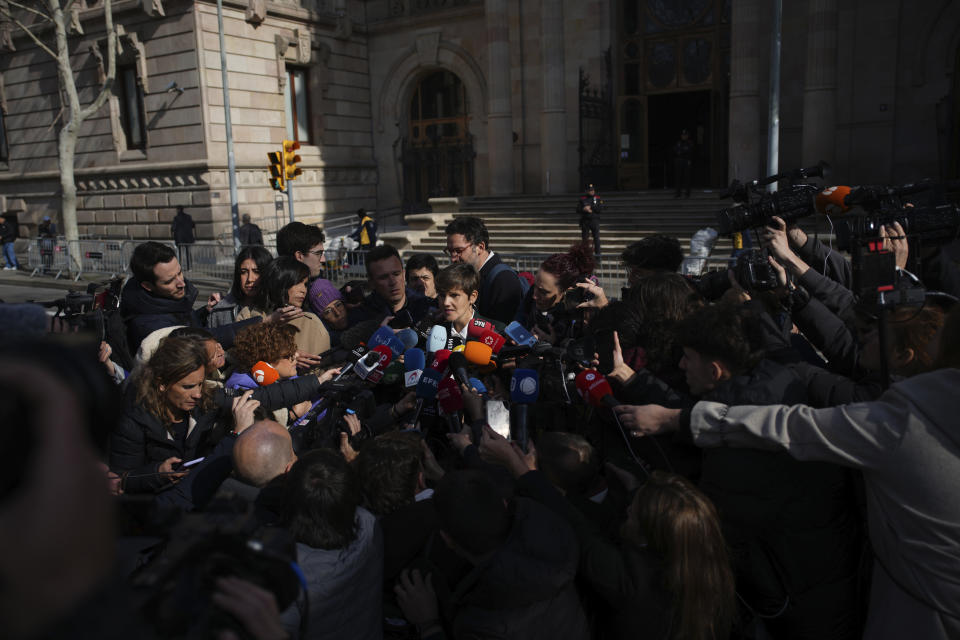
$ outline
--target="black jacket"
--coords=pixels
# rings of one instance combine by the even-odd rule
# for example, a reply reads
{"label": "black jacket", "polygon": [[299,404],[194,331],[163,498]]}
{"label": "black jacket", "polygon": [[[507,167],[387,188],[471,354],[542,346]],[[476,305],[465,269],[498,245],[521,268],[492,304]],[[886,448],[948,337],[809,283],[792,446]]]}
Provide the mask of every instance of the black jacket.
{"label": "black jacket", "polygon": [[259,245],[263,245],[263,239],[261,230],[258,225],[251,223],[247,223],[240,226],[239,231],[239,238],[241,246]]}
{"label": "black jacket", "polygon": [[6,244],[7,243],[14,242],[18,236],[18,232],[16,224],[6,221],[0,225],[0,243]]}
{"label": "black jacket", "polygon": [[[110,468],[116,472],[130,472],[131,476],[147,476],[128,478],[125,491],[132,493],[160,490],[170,483],[165,477],[146,475],[155,473],[162,462],[168,458],[176,456],[185,462],[207,454],[232,426],[232,397],[222,390],[214,391],[214,408],[206,411],[195,409],[190,416],[197,422],[184,441],[170,438],[160,419],[135,403],[134,389],[130,387],[126,401],[126,410],[110,437],[109,452]],[[255,389],[253,395],[266,411],[292,405],[315,396],[319,390],[319,380],[314,376],[306,376]]]}
{"label": "black jacket", "polygon": [[415,325],[426,317],[429,313],[435,309],[432,305],[430,300],[415,290],[406,287],[405,292],[406,297],[404,306],[399,311],[393,311],[390,304],[375,292],[368,295],[360,306],[350,311],[349,316],[349,322],[351,326],[359,322],[376,319],[382,319],[388,316],[398,316],[404,311],[408,311]]}
{"label": "black jacket", "polygon": [[262,321],[260,317],[212,328],[206,326],[207,313],[205,307],[194,310],[193,306],[198,295],[198,289],[191,283],[186,281],[186,295],[181,300],[176,300],[155,296],[145,290],[135,278],[130,278],[124,286],[121,294],[120,313],[127,327],[127,339],[130,353],[135,353],[143,339],[156,330],[166,327],[181,325],[207,328],[227,350],[232,346],[237,331],[243,327]]}
{"label": "black jacket", "polygon": [[455,587],[452,594],[455,610],[453,625],[455,638],[495,638],[524,640],[585,639],[590,637],[588,623],[574,584],[578,562],[578,545],[576,535],[562,519],[542,505],[524,498],[513,500],[514,522],[507,540],[494,554],[473,568]]}
{"label": "black jacket", "polygon": [[523,291],[517,273],[511,269],[503,271],[497,275],[495,279],[488,283],[486,281],[496,265],[501,263],[499,256],[495,254],[480,268],[481,294],[477,301],[478,312],[482,315],[506,324],[512,322],[523,300]]}
{"label": "black jacket", "polygon": [[181,210],[174,218],[171,224],[171,231],[174,241],[178,244],[187,244],[195,242],[194,230],[195,224],[191,216]]}

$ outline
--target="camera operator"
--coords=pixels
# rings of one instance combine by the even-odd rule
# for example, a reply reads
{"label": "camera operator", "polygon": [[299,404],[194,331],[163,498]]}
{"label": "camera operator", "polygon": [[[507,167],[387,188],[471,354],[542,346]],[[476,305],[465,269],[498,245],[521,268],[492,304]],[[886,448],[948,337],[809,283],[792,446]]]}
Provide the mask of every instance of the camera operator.
{"label": "camera operator", "polygon": [[877,401],[814,410],[806,406],[735,406],[701,401],[688,412],[653,406],[622,408],[624,423],[638,435],[676,430],[703,448],[738,447],[785,451],[798,460],[832,462],[863,471],[870,538],[875,558],[865,638],[921,637],[937,640],[960,637],[960,589],[955,578],[960,572],[960,510],[955,499],[960,468],[960,447],[955,436],[956,410],[954,398],[960,379],[960,306],[949,313],[940,340],[936,370],[895,384]]}

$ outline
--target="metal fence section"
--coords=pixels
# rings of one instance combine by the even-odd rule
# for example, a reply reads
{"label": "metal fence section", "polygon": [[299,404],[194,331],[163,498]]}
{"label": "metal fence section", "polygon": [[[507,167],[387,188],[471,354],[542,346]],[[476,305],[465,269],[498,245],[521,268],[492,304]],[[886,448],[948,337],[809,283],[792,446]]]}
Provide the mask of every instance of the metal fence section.
{"label": "metal fence section", "polygon": [[31,272],[31,277],[41,273],[52,274],[57,278],[64,274],[69,272],[68,250],[63,236],[55,238],[40,238],[30,240],[27,246],[27,265]]}

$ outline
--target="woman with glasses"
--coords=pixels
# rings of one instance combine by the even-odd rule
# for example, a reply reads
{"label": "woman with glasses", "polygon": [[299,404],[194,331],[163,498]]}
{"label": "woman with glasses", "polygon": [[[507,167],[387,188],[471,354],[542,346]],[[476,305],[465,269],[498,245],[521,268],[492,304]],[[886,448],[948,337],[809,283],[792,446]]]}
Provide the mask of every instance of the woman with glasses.
{"label": "woman with glasses", "polygon": [[222,326],[236,322],[238,313],[242,307],[252,304],[257,294],[257,289],[260,278],[273,258],[269,251],[262,246],[249,246],[243,248],[236,258],[232,285],[228,293],[211,310],[207,320],[207,326],[211,328]]}
{"label": "woman with glasses", "polygon": [[330,335],[319,317],[311,312],[302,310],[307,297],[308,289],[307,283],[310,271],[306,265],[295,258],[287,256],[280,256],[269,264],[261,276],[254,301],[240,310],[237,320],[241,320],[256,316],[266,316],[276,311],[292,309],[300,310],[298,316],[288,322],[297,328],[296,341],[298,356],[297,367],[308,368],[317,365],[319,361],[318,355],[330,349]]}
{"label": "woman with glasses", "polygon": [[320,317],[330,336],[331,345],[340,345],[340,333],[348,327],[347,310],[341,291],[327,279],[319,278],[311,285],[307,301],[314,312]]}

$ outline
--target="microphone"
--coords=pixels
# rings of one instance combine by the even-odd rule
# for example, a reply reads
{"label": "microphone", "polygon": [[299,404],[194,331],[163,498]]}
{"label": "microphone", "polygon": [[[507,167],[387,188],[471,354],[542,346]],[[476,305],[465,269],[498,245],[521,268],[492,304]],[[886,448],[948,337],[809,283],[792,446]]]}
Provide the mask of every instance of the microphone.
{"label": "microphone", "polygon": [[447,341],[447,329],[441,325],[434,325],[431,329],[426,344],[426,352],[433,354],[445,348]]}
{"label": "microphone", "polygon": [[409,424],[416,425],[417,421],[425,403],[434,401],[438,393],[439,383],[443,374],[435,369],[427,369],[423,373],[416,387],[416,396],[417,400],[413,416]]}
{"label": "microphone", "polygon": [[490,346],[476,341],[471,341],[466,343],[463,354],[466,360],[470,363],[482,367],[490,364],[492,354],[492,350]]}
{"label": "microphone", "polygon": [[396,333],[396,338],[400,340],[403,345],[405,350],[416,347],[419,341],[419,334],[411,328],[404,328]]}
{"label": "microphone", "polygon": [[831,186],[816,195],[815,200],[815,207],[818,213],[831,216],[843,215],[849,211],[851,207],[846,204],[846,198],[851,192],[850,186]]}
{"label": "microphone", "polygon": [[[375,384],[383,378],[384,371],[391,361],[393,357],[392,352],[388,346],[384,345],[378,345],[365,356],[364,361],[358,363],[355,367],[355,372],[361,379]],[[371,354],[377,354],[375,358]]]}
{"label": "microphone", "polygon": [[439,383],[438,387],[437,398],[439,406],[448,423],[448,429],[450,433],[456,433],[460,431],[461,425],[459,416],[459,412],[463,407],[463,399],[457,383],[453,378],[446,378]]}
{"label": "microphone", "polygon": [[472,376],[469,380],[469,386],[475,389],[481,395],[486,394],[487,390],[485,386],[480,380]]}
{"label": "microphone", "polygon": [[404,364],[398,360],[394,360],[384,369],[382,383],[385,385],[391,385],[399,382],[405,373]]}
{"label": "microphone", "polygon": [[580,372],[575,379],[575,385],[584,401],[595,407],[605,406],[611,408],[622,404],[612,396],[612,389],[604,376],[594,369],[587,369]]}
{"label": "microphone", "polygon": [[445,375],[448,365],[448,361],[452,352],[446,349],[441,349],[434,353],[434,358],[431,364],[431,368]]}
{"label": "microphone", "polygon": [[539,390],[539,381],[537,371],[533,369],[516,369],[510,383],[511,404],[510,409],[510,427],[511,439],[518,442],[523,451],[527,451],[529,437],[528,414],[529,406],[537,401]]}
{"label": "microphone", "polygon": [[425,353],[420,349],[415,347],[407,350],[404,355],[404,364],[405,368],[404,381],[405,388],[409,389],[417,386],[418,383],[425,367]]}
{"label": "microphone", "polygon": [[521,324],[517,321],[512,321],[505,329],[506,335],[514,341],[517,345],[524,346],[531,346],[531,347],[537,343],[537,339]]}
{"label": "microphone", "polygon": [[402,354],[405,350],[404,343],[394,334],[393,330],[388,327],[380,327],[372,334],[368,342],[371,347],[375,347],[381,345],[389,347],[392,353],[392,357],[396,357]]}
{"label": "microphone", "polygon": [[481,328],[474,324],[468,325],[468,339],[476,340],[490,346],[494,354],[497,354],[506,342],[505,338],[496,332],[489,328]]}
{"label": "microphone", "polygon": [[468,385],[470,377],[466,370],[467,368],[467,360],[463,352],[452,352],[449,358],[448,364],[458,384],[463,384]]}
{"label": "microphone", "polygon": [[466,349],[464,344],[460,344],[455,346],[451,349],[451,353],[458,352],[462,352]]}
{"label": "microphone", "polygon": [[355,362],[351,362],[341,369],[341,372],[334,377],[332,381],[337,382],[339,381],[352,371],[353,371],[358,364],[364,361],[370,354],[362,345],[358,345],[353,351],[352,353],[357,354],[357,359]]}
{"label": "microphone", "polygon": [[263,386],[272,384],[279,379],[279,374],[275,368],[269,364],[263,361],[258,361],[251,370],[251,375],[258,385]]}

